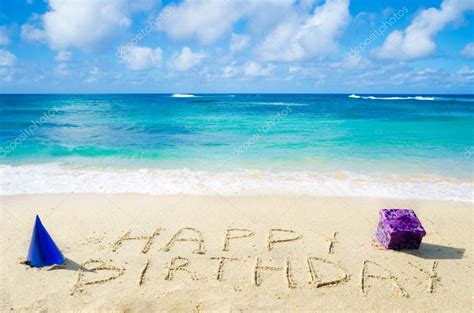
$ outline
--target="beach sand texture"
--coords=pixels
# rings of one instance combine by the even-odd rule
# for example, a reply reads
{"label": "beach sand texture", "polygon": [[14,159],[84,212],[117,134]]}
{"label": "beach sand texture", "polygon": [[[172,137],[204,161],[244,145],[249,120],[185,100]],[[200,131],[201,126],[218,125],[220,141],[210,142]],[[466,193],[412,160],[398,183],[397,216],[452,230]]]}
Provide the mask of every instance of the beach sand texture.
{"label": "beach sand texture", "polygon": [[[1,196],[1,273],[0,308],[1,312],[16,311],[154,311],[199,312],[222,311],[425,311],[472,311],[473,300],[472,257],[473,211],[471,203],[465,202],[290,196],[154,196],[134,194],[51,194],[39,195]],[[374,233],[377,225],[379,208],[400,208],[413,207],[428,232],[419,250],[389,252],[376,243]],[[68,260],[64,265],[34,270],[24,264],[36,212]]]}

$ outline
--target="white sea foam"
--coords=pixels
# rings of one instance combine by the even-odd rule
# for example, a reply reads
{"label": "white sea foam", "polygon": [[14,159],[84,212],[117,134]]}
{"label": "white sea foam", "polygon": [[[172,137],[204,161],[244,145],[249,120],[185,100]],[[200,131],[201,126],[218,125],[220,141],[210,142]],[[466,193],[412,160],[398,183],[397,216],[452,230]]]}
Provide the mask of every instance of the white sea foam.
{"label": "white sea foam", "polygon": [[386,97],[366,96],[361,96],[353,94],[352,94],[347,97],[351,98],[360,99],[380,100],[413,100],[428,101],[432,101],[436,99],[435,97],[417,96],[401,97],[397,96],[391,97]]}
{"label": "white sea foam", "polygon": [[416,100],[427,101],[431,101],[435,100],[435,97],[429,97],[418,96],[414,97],[415,99]]}
{"label": "white sea foam", "polygon": [[415,175],[407,176],[382,174],[364,175],[345,172],[332,173],[300,172],[286,172],[272,173],[253,170],[249,171],[214,173],[194,171],[188,169],[174,170],[146,169],[81,169],[51,164],[15,166],[0,165],[1,195],[51,193],[67,193],[71,192],[86,193],[142,193],[158,195],[183,194],[199,195],[283,194],[294,194],[336,196],[371,197],[414,199],[449,200],[472,202],[473,183],[432,175]]}
{"label": "white sea foam", "polygon": [[178,98],[189,98],[196,97],[196,96],[192,94],[180,93],[174,93],[176,94],[172,94],[171,97]]}

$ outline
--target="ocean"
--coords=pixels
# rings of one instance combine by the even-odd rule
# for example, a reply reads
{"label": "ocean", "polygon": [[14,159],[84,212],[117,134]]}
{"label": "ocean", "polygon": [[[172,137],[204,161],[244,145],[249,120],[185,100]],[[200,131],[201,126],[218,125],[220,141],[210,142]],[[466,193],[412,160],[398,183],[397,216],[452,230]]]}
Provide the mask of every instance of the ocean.
{"label": "ocean", "polygon": [[0,162],[1,194],[68,192],[143,192],[153,194],[219,194],[286,193],[339,196],[384,197],[472,201],[474,144],[474,95],[379,95],[254,94],[105,94],[101,95],[0,95]]}

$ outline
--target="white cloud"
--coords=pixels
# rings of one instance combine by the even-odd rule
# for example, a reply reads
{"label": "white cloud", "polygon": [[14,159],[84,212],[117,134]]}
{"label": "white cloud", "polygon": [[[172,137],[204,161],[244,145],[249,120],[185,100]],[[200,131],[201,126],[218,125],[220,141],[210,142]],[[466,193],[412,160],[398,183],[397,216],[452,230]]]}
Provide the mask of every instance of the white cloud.
{"label": "white cloud", "polygon": [[15,69],[14,67],[17,61],[17,60],[16,56],[7,50],[3,49],[0,48],[0,79],[5,82],[12,82]]}
{"label": "white cloud", "polygon": [[57,0],[50,0],[51,11],[47,12],[44,16],[44,26],[49,44],[56,49],[62,49],[70,47],[75,47],[85,49],[94,49],[110,36],[114,36],[120,29],[127,28],[131,23],[129,16],[124,13],[123,8],[120,1],[105,1],[91,0],[87,1],[65,0],[61,1]]}
{"label": "white cloud", "polygon": [[231,37],[231,41],[230,48],[231,52],[236,52],[244,49],[248,46],[250,41],[250,37],[246,35],[242,35],[233,33]]}
{"label": "white cloud", "polygon": [[267,76],[271,74],[274,68],[274,66],[270,64],[264,67],[258,63],[251,61],[250,61],[244,64],[244,74],[247,76]]}
{"label": "white cloud", "polygon": [[17,60],[16,56],[7,50],[3,49],[0,49],[0,67],[12,67],[16,64],[16,60]]}
{"label": "white cloud", "polygon": [[474,75],[474,69],[471,69],[467,66],[463,66],[461,69],[456,72],[457,74],[462,75]]}
{"label": "white cloud", "polygon": [[231,64],[224,67],[223,72],[223,77],[228,78],[233,77],[237,75],[239,71],[238,72],[238,67],[236,66],[237,62],[232,62]]}
{"label": "white cloud", "polygon": [[298,66],[289,66],[288,68],[288,72],[291,73],[297,73],[301,71],[302,69],[302,67]]}
{"label": "white cloud", "polygon": [[6,26],[0,26],[0,45],[8,45],[10,42],[8,35],[7,28]]}
{"label": "white cloud", "polygon": [[88,83],[92,83],[98,81],[102,74],[100,70],[97,66],[95,66],[89,71],[88,76],[84,81],[84,82]]}
{"label": "white cloud", "polygon": [[70,72],[68,65],[65,63],[60,63],[56,65],[54,69],[54,74],[58,76],[67,76],[71,73]]}
{"label": "white cloud", "polygon": [[29,19],[28,23],[21,26],[21,37],[23,40],[30,41],[37,41],[41,42],[46,41],[46,33],[41,28],[42,21],[42,17],[40,15],[34,14],[29,18]]}
{"label": "white cloud", "polygon": [[241,19],[245,18],[249,19],[249,28],[261,31],[271,26],[274,22],[282,17],[293,4],[293,0],[224,0],[185,0],[178,4],[170,4],[163,8],[163,12],[167,10],[172,13],[168,15],[158,27],[158,29],[164,32],[171,38],[175,40],[183,40],[196,39],[203,44],[209,44],[217,40],[231,31],[234,24]]}
{"label": "white cloud", "polygon": [[283,66],[271,64],[264,64],[254,61],[248,61],[242,64],[235,61],[233,61],[222,69],[221,77],[228,78],[256,77],[270,76],[277,71],[282,72],[286,70],[291,74],[300,74],[308,68],[306,67],[304,68],[298,65]]}
{"label": "white cloud", "polygon": [[456,72],[461,83],[474,83],[474,69],[472,69],[467,66],[463,66],[461,69]]}
{"label": "white cloud", "polygon": [[206,57],[205,54],[196,52],[197,53],[193,53],[189,47],[183,47],[181,53],[175,53],[171,58],[169,62],[169,67],[175,70],[181,71],[185,71],[197,65]]}
{"label": "white cloud", "polygon": [[[160,24],[159,29],[165,32],[170,37],[177,40],[189,39],[196,36],[200,42],[207,44],[213,42],[227,32],[231,30],[233,23],[241,17],[241,12],[235,9],[231,3],[227,0],[185,0],[177,5],[171,4],[164,8],[173,12]],[[240,4],[239,7],[244,7],[246,4]]]}
{"label": "white cloud", "polygon": [[13,81],[14,69],[10,68],[0,67],[0,79],[4,81],[5,82],[9,83]]}
{"label": "white cloud", "polygon": [[[315,0],[300,0],[299,2],[292,0],[247,0],[243,6],[240,0],[232,0],[235,2],[234,6],[240,9],[247,22],[246,27],[253,36],[267,34],[274,29],[276,25],[287,18],[288,16],[297,12],[305,12],[309,10]],[[307,6],[308,3],[311,2],[311,4]]]}
{"label": "white cloud", "polygon": [[341,60],[337,62],[332,62],[331,67],[341,70],[364,69],[370,67],[372,63],[366,58],[363,57],[359,55],[348,54]]}
{"label": "white cloud", "polygon": [[69,51],[65,50],[61,50],[56,54],[55,59],[56,62],[64,62],[69,61],[72,55],[73,54]]}
{"label": "white cloud", "polygon": [[467,44],[466,45],[461,52],[461,55],[468,58],[474,58],[474,42],[471,42]]}
{"label": "white cloud", "polygon": [[162,61],[162,51],[159,47],[154,49],[147,47],[131,46],[123,49],[123,50],[120,56],[121,60],[126,64],[127,68],[134,70],[144,70],[160,66]]}
{"label": "white cloud", "polygon": [[448,25],[458,21],[462,18],[465,12],[474,9],[474,1],[470,0],[444,0],[441,4],[440,9],[434,8],[426,9],[418,13],[410,25],[403,31],[396,30],[390,33],[381,47],[375,50],[375,54],[380,58],[389,59],[408,60],[420,58],[430,55],[436,50],[436,45],[433,38]]}
{"label": "white cloud", "polygon": [[325,3],[315,8],[312,14],[308,15],[296,14],[292,15],[289,19],[279,24],[275,30],[265,38],[263,43],[256,49],[264,60],[277,61],[290,61],[303,59],[318,55],[325,54],[336,50],[337,46],[336,38],[350,19],[348,0],[327,0]]}
{"label": "white cloud", "polygon": [[127,29],[132,23],[131,15],[135,12],[141,10],[147,10],[156,1],[148,0],[144,0],[129,2],[122,0],[49,0],[49,4],[50,10],[43,15],[39,17],[39,26],[28,24],[22,25],[22,37],[28,40],[46,40],[51,48],[59,50],[75,47],[85,50],[93,50],[99,48],[107,42],[116,37],[125,29]]}

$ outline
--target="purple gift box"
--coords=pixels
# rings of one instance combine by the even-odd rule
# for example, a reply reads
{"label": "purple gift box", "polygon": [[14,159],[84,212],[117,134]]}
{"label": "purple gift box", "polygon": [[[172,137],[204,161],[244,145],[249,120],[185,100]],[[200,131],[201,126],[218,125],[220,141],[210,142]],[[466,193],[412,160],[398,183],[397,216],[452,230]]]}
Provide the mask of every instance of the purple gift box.
{"label": "purple gift box", "polygon": [[422,239],[426,234],[426,233],[415,213],[412,209],[380,209],[380,221],[376,233],[376,237],[378,240],[385,248],[397,250],[402,249],[418,249]]}

